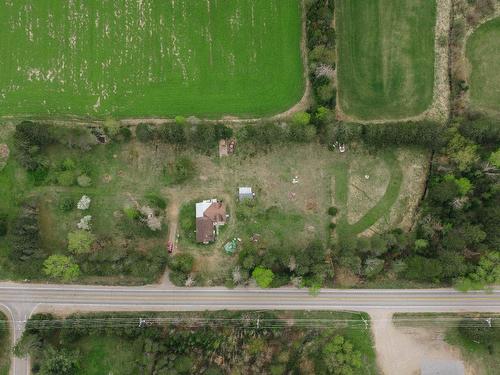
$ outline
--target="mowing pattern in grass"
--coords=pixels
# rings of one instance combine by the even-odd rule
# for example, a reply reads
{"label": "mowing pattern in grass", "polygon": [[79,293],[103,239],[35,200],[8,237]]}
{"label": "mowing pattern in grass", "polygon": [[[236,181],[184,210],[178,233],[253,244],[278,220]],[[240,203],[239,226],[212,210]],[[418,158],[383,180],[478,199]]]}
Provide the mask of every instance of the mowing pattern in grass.
{"label": "mowing pattern in grass", "polygon": [[0,115],[77,115],[131,117],[187,114],[213,116],[224,114],[247,115],[263,115],[285,110],[299,100],[304,90],[302,61],[300,51],[301,27],[301,9],[299,0],[254,0],[160,1],[156,0],[108,2],[96,0],[79,0],[58,3],[20,0],[0,3],[0,36],[4,55],[0,62]]}
{"label": "mowing pattern in grass", "polygon": [[467,44],[467,57],[471,65],[470,84],[470,97],[472,106],[482,109],[500,112],[500,18],[497,18],[479,27],[472,35]]}
{"label": "mowing pattern in grass", "polygon": [[338,35],[338,55],[339,62],[338,71],[340,104],[344,114],[365,120],[403,118],[420,114],[428,108],[432,101],[434,74],[434,28],[436,20],[436,3],[432,0],[377,0],[365,1],[337,0],[336,27]]}
{"label": "mowing pattern in grass", "polygon": [[374,225],[380,218],[389,213],[390,209],[396,202],[398,198],[402,184],[403,174],[395,154],[391,151],[386,151],[380,155],[389,168],[391,175],[388,186],[382,198],[359,220],[353,224],[349,224],[347,216],[347,203],[349,187],[349,183],[348,166],[347,162],[339,162],[333,171],[335,178],[335,199],[340,211],[337,228],[338,235],[340,240],[355,236]]}

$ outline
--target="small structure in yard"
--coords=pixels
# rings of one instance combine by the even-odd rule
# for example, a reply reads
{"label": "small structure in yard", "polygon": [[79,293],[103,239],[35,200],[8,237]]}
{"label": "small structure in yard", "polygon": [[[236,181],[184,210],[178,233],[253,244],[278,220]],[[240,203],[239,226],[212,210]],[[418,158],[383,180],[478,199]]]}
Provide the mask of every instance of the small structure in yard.
{"label": "small structure in yard", "polygon": [[236,251],[238,242],[238,239],[236,238],[232,238],[234,239],[224,245],[224,249],[227,254],[232,254]]}
{"label": "small structure in yard", "polygon": [[207,244],[214,241],[218,232],[218,228],[226,223],[227,217],[226,211],[224,203],[215,199],[209,199],[211,200],[206,200],[196,203],[196,241],[199,243]]}
{"label": "small structure in yard", "polygon": [[227,156],[234,154],[236,145],[236,140],[234,139],[221,139],[219,142],[219,155],[220,157]]}
{"label": "small structure in yard", "polygon": [[251,200],[255,198],[255,192],[254,194],[251,187],[239,187],[239,191],[238,195],[239,197],[239,201],[241,202],[245,200]]}
{"label": "small structure in yard", "polygon": [[421,364],[421,368],[420,375],[464,375],[465,372],[463,363],[461,361],[451,360],[438,360],[423,360]]}

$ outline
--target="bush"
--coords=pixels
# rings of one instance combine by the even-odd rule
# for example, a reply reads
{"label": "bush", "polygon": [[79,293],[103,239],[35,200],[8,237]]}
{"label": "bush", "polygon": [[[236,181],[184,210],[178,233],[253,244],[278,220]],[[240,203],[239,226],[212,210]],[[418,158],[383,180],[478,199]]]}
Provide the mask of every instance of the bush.
{"label": "bush", "polygon": [[88,187],[91,185],[92,181],[90,177],[84,174],[85,175],[82,175],[77,178],[77,182],[80,187]]}
{"label": "bush", "polygon": [[493,320],[489,322],[485,319],[481,319],[465,318],[460,321],[459,326],[459,331],[462,336],[467,339],[474,342],[486,345],[490,345],[494,342],[496,337],[500,337],[500,328]]}
{"label": "bush", "polygon": [[96,239],[94,235],[88,231],[82,230],[78,230],[68,233],[68,250],[73,253],[78,254],[82,254],[90,252],[92,245]]}
{"label": "bush", "polygon": [[419,256],[415,256],[408,259],[407,263],[406,277],[411,280],[435,282],[439,281],[442,273],[442,268],[439,260],[435,259],[430,259]]}
{"label": "bush", "polygon": [[167,185],[170,184],[181,184],[193,178],[196,172],[195,164],[192,161],[192,160],[186,157],[179,157],[174,163],[167,166],[164,170]]}
{"label": "bush", "polygon": [[6,214],[2,213],[0,213],[0,237],[2,237],[6,235],[8,231],[8,218]]}
{"label": "bush", "polygon": [[150,193],[145,196],[146,199],[149,203],[150,204],[155,207],[162,210],[166,209],[167,205],[167,203],[165,199],[158,195],[154,193]]}
{"label": "bush", "polygon": [[338,212],[338,209],[337,208],[332,206],[328,210],[328,214],[331,216],[336,216]]}
{"label": "bush", "polygon": [[73,198],[69,197],[66,198],[64,198],[60,201],[59,208],[64,212],[69,212],[76,208],[76,202]]}
{"label": "bush", "polygon": [[331,222],[329,223],[329,227],[332,231],[333,230],[336,228],[336,223]]}
{"label": "bush", "polygon": [[155,133],[153,128],[150,125],[146,124],[139,124],[136,129],[136,136],[138,140],[144,143],[147,143],[153,141],[155,137]]}
{"label": "bush", "polygon": [[72,186],[75,182],[75,176],[73,171],[67,170],[65,171],[59,172],[56,177],[57,184],[61,186],[67,187]]}
{"label": "bush", "polygon": [[167,143],[172,144],[182,145],[187,143],[186,128],[183,123],[177,123],[173,124],[167,124],[163,125],[160,129],[160,136],[161,140]]}
{"label": "bush", "polygon": [[74,280],[80,275],[80,270],[78,265],[74,263],[72,259],[66,256],[60,255],[53,255],[44,260],[44,272],[47,276],[67,282]]}
{"label": "bush", "polygon": [[185,274],[189,274],[192,270],[192,269],[194,262],[194,258],[190,254],[184,253],[180,253],[182,254],[177,254],[169,258],[169,267],[173,270],[184,273]]}
{"label": "bush", "polygon": [[259,266],[254,269],[252,273],[252,276],[256,281],[259,287],[264,288],[266,288],[270,286],[274,278],[274,273],[269,269]]}
{"label": "bush", "polygon": [[124,213],[127,218],[131,220],[136,220],[140,218],[141,214],[139,210],[137,208],[133,207],[125,207],[123,210]]}

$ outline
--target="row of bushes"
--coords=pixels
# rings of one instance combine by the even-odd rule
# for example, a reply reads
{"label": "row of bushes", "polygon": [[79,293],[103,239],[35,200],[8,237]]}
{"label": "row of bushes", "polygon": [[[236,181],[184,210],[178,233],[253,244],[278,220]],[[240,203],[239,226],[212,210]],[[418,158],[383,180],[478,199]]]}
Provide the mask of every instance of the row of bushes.
{"label": "row of bushes", "polygon": [[336,66],[335,39],[335,31],[333,27],[334,9],[334,1],[324,0],[313,0],[306,2],[307,12],[307,39],[309,70],[309,76],[312,84],[314,96],[318,104],[330,108],[334,108],[336,104],[336,90],[333,79]]}

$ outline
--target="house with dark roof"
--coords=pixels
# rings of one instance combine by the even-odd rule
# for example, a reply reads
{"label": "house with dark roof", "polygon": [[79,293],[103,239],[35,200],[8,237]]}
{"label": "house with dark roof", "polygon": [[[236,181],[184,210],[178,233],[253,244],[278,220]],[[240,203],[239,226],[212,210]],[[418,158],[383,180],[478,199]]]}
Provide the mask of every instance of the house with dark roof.
{"label": "house with dark roof", "polygon": [[227,218],[226,209],[224,203],[215,199],[209,199],[211,200],[206,200],[196,203],[196,242],[206,244],[215,241],[218,232],[218,228],[226,223]]}

